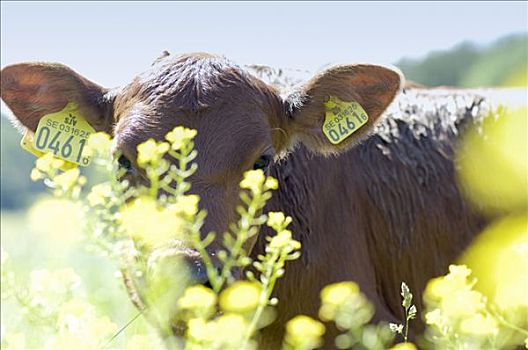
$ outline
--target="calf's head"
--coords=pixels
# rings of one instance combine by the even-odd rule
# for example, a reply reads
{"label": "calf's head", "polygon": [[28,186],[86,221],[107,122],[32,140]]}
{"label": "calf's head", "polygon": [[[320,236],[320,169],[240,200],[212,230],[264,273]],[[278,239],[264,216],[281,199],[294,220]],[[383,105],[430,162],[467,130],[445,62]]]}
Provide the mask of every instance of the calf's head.
{"label": "calf's head", "polygon": [[[35,131],[41,116],[62,110],[69,102],[76,102],[81,113],[96,130],[108,132],[115,138],[115,151],[131,180],[141,181],[144,176],[136,165],[137,145],[150,138],[162,140],[167,132],[179,125],[198,130],[195,144],[199,155],[197,159],[198,169],[191,179],[192,191],[201,196],[201,205],[208,213],[202,232],[225,232],[229,223],[236,220],[235,208],[238,203],[239,183],[244,171],[255,168],[267,169],[276,159],[290,150],[299,142],[314,152],[328,155],[342,152],[364,138],[399,90],[402,83],[401,75],[390,69],[372,65],[342,65],[325,70],[286,96],[281,96],[278,91],[223,58],[206,54],[191,54],[175,57],[170,56],[157,60],[149,70],[135,78],[129,85],[114,89],[106,89],[88,80],[64,65],[40,63],[26,63],[7,66],[1,72],[1,97],[23,127]],[[336,144],[332,143],[323,132],[327,101],[332,97],[344,101],[357,101],[368,114],[368,124]],[[195,276],[198,281],[205,281],[205,275],[194,257],[188,256],[194,263]],[[213,250],[220,246],[218,242],[209,247]]]}

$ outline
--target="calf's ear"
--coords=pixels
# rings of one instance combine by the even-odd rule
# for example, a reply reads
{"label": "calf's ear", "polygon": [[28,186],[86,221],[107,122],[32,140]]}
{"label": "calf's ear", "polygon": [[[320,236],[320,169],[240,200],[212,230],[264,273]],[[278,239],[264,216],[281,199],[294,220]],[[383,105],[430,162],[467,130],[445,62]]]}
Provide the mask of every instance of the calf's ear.
{"label": "calf's ear", "polygon": [[69,68],[61,64],[39,63],[24,63],[7,66],[1,70],[1,98],[11,110],[20,124],[34,132],[40,120],[44,115],[60,111],[70,102],[76,103],[80,113],[95,130],[111,132],[112,119],[111,114],[111,103],[105,96],[107,90],[83,77]]}
{"label": "calf's ear", "polygon": [[367,136],[382,114],[398,93],[403,85],[403,77],[401,73],[395,70],[375,65],[345,65],[330,68],[317,75],[305,84],[298,90],[287,97],[285,101],[288,114],[280,127],[288,133],[290,145],[300,141],[312,151],[326,155],[338,153],[347,149],[356,144]]}

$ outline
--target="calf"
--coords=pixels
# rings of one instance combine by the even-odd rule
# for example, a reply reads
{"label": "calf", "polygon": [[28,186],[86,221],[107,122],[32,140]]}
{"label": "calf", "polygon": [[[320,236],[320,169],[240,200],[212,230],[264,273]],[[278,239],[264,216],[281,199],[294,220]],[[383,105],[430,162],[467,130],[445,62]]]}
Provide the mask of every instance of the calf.
{"label": "calf", "polygon": [[[328,283],[353,279],[376,306],[376,320],[394,320],[403,318],[398,290],[401,281],[406,281],[416,295],[420,295],[428,279],[443,273],[484,223],[463,201],[455,182],[453,152],[460,120],[417,114],[411,110],[396,113],[386,118],[379,118],[399,93],[403,82],[402,76],[394,70],[372,65],[346,65],[329,68],[285,96],[224,58],[199,53],[175,57],[164,55],[147,71],[122,88],[106,90],[60,64],[26,63],[4,67],[1,75],[2,87],[1,96],[22,126],[34,131],[43,115],[61,110],[69,102],[76,102],[81,113],[96,130],[105,131],[115,136],[115,149],[131,180],[141,181],[144,174],[136,169],[137,145],[149,138],[163,139],[165,134],[179,124],[197,130],[198,170],[191,180],[193,192],[201,195],[201,207],[209,211],[202,232],[223,232],[237,218],[235,208],[238,203],[239,182],[244,171],[261,167],[279,180],[279,188],[269,202],[266,210],[279,210],[293,216],[292,230],[302,245],[302,257],[290,264],[276,291],[279,302],[278,321],[263,331],[264,348],[278,349],[284,322],[298,313],[317,315],[319,290]],[[358,103],[369,117],[367,123],[353,133],[333,139],[322,132],[330,100]],[[251,248],[253,257],[262,252],[267,229],[263,230]],[[196,268],[195,279],[205,283],[201,268]],[[214,252],[222,244],[219,240],[207,248]]]}

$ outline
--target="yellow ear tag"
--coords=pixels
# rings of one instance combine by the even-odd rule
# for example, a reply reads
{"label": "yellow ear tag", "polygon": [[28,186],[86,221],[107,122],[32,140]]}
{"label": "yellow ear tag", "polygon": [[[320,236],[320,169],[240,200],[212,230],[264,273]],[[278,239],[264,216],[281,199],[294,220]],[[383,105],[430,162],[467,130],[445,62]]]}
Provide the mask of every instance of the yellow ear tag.
{"label": "yellow ear tag", "polygon": [[323,124],[323,132],[328,139],[333,144],[338,144],[348,137],[367,123],[368,119],[368,115],[367,114],[360,104],[355,101],[348,102],[340,100],[339,98],[331,96],[329,100],[325,104],[326,111],[325,120]]}
{"label": "yellow ear tag", "polygon": [[[21,140],[20,145],[23,149],[37,157],[42,157],[45,153],[38,150],[33,146],[34,140],[34,133],[31,131],[27,129],[24,134],[22,139]],[[65,161],[63,165],[59,168],[64,171],[77,167],[77,164],[67,161]]]}
{"label": "yellow ear tag", "polygon": [[91,156],[86,153],[86,145],[89,135],[96,132],[81,115],[75,103],[69,102],[63,110],[43,116],[40,120],[36,131],[33,136],[31,132],[27,132],[21,142],[21,146],[29,152],[39,156],[47,152],[53,153],[57,157],[67,162],[65,168],[71,168],[73,163],[83,166],[89,165],[91,161]]}

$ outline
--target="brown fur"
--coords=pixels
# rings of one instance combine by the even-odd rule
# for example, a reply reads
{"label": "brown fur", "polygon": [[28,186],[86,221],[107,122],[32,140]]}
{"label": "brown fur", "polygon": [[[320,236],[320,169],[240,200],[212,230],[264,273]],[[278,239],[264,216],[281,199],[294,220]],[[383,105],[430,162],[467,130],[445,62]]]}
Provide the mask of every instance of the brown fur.
{"label": "brown fur", "polygon": [[[325,284],[345,280],[355,280],[377,308],[376,320],[402,320],[398,285],[405,280],[418,297],[429,278],[444,273],[449,262],[453,261],[482,225],[482,221],[464,203],[455,182],[453,156],[458,129],[464,120],[431,115],[416,115],[416,111],[403,111],[385,118],[379,118],[403,85],[401,75],[391,70],[369,65],[339,66],[323,72],[284,98],[274,89],[223,58],[201,53],[175,57],[163,54],[150,69],[123,88],[108,90],[101,88],[61,65],[22,64],[2,69],[2,98],[24,126],[34,130],[41,115],[59,110],[72,99],[79,103],[86,118],[99,129],[114,133],[117,150],[134,162],[136,155],[136,146],[151,137],[160,139],[177,124],[198,130],[196,141],[198,172],[191,179],[193,192],[201,195],[201,206],[209,212],[203,231],[223,232],[236,217],[234,209],[238,202],[238,184],[244,171],[252,168],[254,162],[263,154],[275,154],[276,163],[271,166],[271,173],[279,179],[280,187],[265,210],[281,210],[293,217],[292,229],[302,246],[302,258],[289,264],[286,274],[277,287],[276,294],[280,301],[277,321],[262,333],[264,348],[275,349],[279,347],[285,321],[299,313],[315,316],[319,305],[319,291]],[[330,95],[346,101],[357,100],[369,114],[369,124],[338,145],[332,146],[323,135],[324,103]],[[270,231],[263,229],[252,252],[254,256],[262,252],[265,236]],[[218,249],[221,242],[215,242],[209,249]],[[327,347],[333,345],[329,332]]]}

